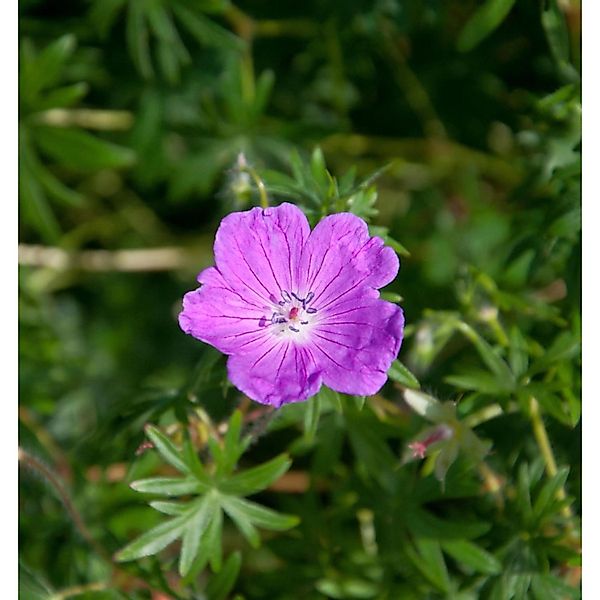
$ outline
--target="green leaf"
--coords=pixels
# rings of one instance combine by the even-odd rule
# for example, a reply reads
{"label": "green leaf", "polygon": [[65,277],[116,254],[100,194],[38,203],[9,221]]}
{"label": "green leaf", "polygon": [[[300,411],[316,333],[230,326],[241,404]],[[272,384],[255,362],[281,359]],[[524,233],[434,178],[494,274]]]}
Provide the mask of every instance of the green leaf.
{"label": "green leaf", "polygon": [[547,512],[558,505],[557,494],[561,488],[562,489],[566,482],[569,472],[569,468],[563,467],[558,470],[558,473],[545,483],[535,499],[533,506],[533,516],[538,519],[542,519]]}
{"label": "green leaf", "polygon": [[250,443],[250,439],[247,435],[244,439],[240,439],[243,418],[240,411],[236,410],[231,417],[227,431],[224,437],[224,441],[223,450],[221,451],[216,444],[211,445],[211,451],[215,452],[214,456],[218,466],[218,470],[219,474],[228,474],[232,472],[239,459]]}
{"label": "green leaf", "polygon": [[186,435],[184,439],[183,449],[181,457],[189,470],[197,479],[206,485],[210,485],[211,480],[199,458],[195,448],[188,436]]}
{"label": "green leaf", "polygon": [[258,548],[260,545],[260,537],[257,530],[243,512],[239,510],[235,503],[230,501],[233,497],[229,497],[221,498],[221,506],[226,513],[233,521],[239,530],[253,548]]}
{"label": "green leaf", "polygon": [[511,387],[506,385],[506,382],[487,372],[474,369],[468,373],[462,374],[452,375],[444,377],[444,381],[456,387],[467,390],[473,390],[488,394],[505,394],[511,392]]}
{"label": "green leaf", "polygon": [[198,480],[192,477],[182,478],[154,477],[135,481],[130,484],[131,488],[138,492],[164,495],[169,496],[177,496],[195,493],[200,493],[207,490]]}
{"label": "green leaf", "polygon": [[423,574],[428,579],[439,589],[444,592],[448,592],[450,585],[449,576],[439,542],[431,539],[421,538],[417,538],[414,543],[418,553],[418,557],[411,556],[415,564]]}
{"label": "green leaf", "polygon": [[491,554],[472,542],[463,539],[459,540],[450,540],[442,541],[442,547],[444,551],[458,561],[463,563],[473,569],[477,572],[490,575],[495,575],[500,573],[502,569],[501,563]]}
{"label": "green leaf", "polygon": [[203,551],[205,550],[210,562],[211,567],[214,572],[218,572],[221,568],[222,560],[222,545],[221,541],[222,537],[223,511],[219,510],[215,514],[203,539]]}
{"label": "green leaf", "polygon": [[34,95],[38,92],[56,83],[65,64],[74,51],[76,44],[76,39],[74,35],[70,34],[65,34],[44,48],[35,61],[30,80],[26,84],[30,87],[26,91],[28,95]]}
{"label": "green leaf", "polygon": [[102,38],[106,37],[114,22],[118,14],[124,6],[127,0],[95,0],[89,14],[90,19],[96,26],[100,35]]}
{"label": "green leaf", "polygon": [[19,560],[18,576],[19,588],[19,600],[52,600],[55,596],[54,591],[45,579],[39,574],[33,571]]}
{"label": "green leaf", "polygon": [[569,49],[569,32],[565,17],[556,0],[546,0],[543,4],[544,7],[541,14],[541,20],[551,52],[555,60],[559,63],[568,63],[570,54]]}
{"label": "green leaf", "polygon": [[424,537],[432,537],[439,540],[474,539],[486,533],[490,528],[490,524],[483,521],[479,521],[460,519],[442,519],[434,515],[428,511],[417,507],[411,507],[405,517],[406,522],[410,530],[415,536]]}
{"label": "green leaf", "polygon": [[188,516],[187,514],[172,519],[162,523],[143,534],[116,554],[115,559],[120,562],[124,562],[138,559],[145,556],[149,556],[157,553],[171,543],[180,536],[186,527]]}
{"label": "green leaf", "polygon": [[557,337],[542,357],[534,362],[529,372],[530,375],[536,374],[544,370],[548,367],[557,363],[568,360],[578,355],[580,350],[580,342],[579,338],[569,331],[565,331]]}
{"label": "green leaf", "polygon": [[19,193],[21,213],[22,219],[37,231],[44,239],[47,243],[55,243],[60,235],[60,227],[36,176],[23,154],[23,145],[21,144],[20,152],[19,177]]}
{"label": "green leaf", "polygon": [[561,578],[548,574],[535,574],[531,580],[531,588],[534,600],[556,600],[577,599],[581,598],[581,594],[580,590],[570,586]]}
{"label": "green leaf", "polygon": [[332,409],[341,414],[343,410],[341,395],[337,392],[323,385],[319,391],[317,395],[320,399],[321,405],[323,410]]}
{"label": "green leaf", "polygon": [[307,441],[312,442],[314,439],[318,429],[321,412],[321,400],[319,395],[317,394],[307,402],[307,403],[304,415],[304,434]]}
{"label": "green leaf", "polygon": [[509,363],[512,371],[517,378],[521,377],[527,370],[529,363],[529,357],[527,343],[519,328],[513,325],[510,332]]}
{"label": "green leaf", "polygon": [[279,513],[250,501],[235,497],[222,498],[222,504],[225,511],[229,514],[235,512],[239,517],[244,518],[256,525],[264,529],[280,531],[294,527],[300,522],[297,516]]}
{"label": "green leaf", "polygon": [[134,64],[143,77],[147,79],[153,77],[153,70],[150,56],[149,41],[149,34],[144,13],[142,2],[128,2],[128,9],[126,33],[127,42]]}
{"label": "green leaf", "polygon": [[474,48],[500,25],[508,15],[516,0],[486,0],[483,5],[479,7],[466,23],[460,33],[457,42],[457,47],[460,52],[468,52]]}
{"label": "green leaf", "polygon": [[189,572],[198,553],[200,547],[201,539],[210,521],[214,516],[214,512],[220,512],[220,508],[213,500],[211,496],[207,495],[201,499],[193,509],[193,513],[189,518],[182,539],[182,543],[179,560],[179,573],[184,578]]}
{"label": "green leaf", "polygon": [[35,139],[38,145],[51,157],[67,167],[80,171],[95,171],[100,169],[121,168],[131,166],[136,158],[132,150],[100,139],[82,130],[50,127],[37,127],[35,133]]}
{"label": "green leaf", "polygon": [[291,461],[287,455],[283,454],[263,464],[236,474],[222,483],[219,487],[223,492],[230,494],[244,496],[253,494],[266,488],[272,483],[278,479],[288,470],[291,465]]}
{"label": "green leaf", "polygon": [[188,504],[184,503],[165,501],[152,501],[148,504],[157,511],[170,516],[176,516],[184,514],[188,508]]}
{"label": "green leaf", "polygon": [[262,72],[256,82],[256,86],[254,104],[254,114],[256,118],[262,114],[266,108],[269,101],[275,80],[274,72],[270,70],[267,70]]}
{"label": "green leaf", "polygon": [[394,381],[408,388],[416,389],[420,389],[420,384],[416,377],[398,360],[395,360],[388,371],[388,377]]}
{"label": "green leaf", "polygon": [[164,460],[180,471],[185,474],[189,473],[190,469],[186,463],[182,458],[182,451],[176,447],[172,441],[158,429],[150,424],[145,427],[145,433]]}
{"label": "green leaf", "polygon": [[315,181],[320,188],[326,189],[329,183],[329,179],[322,150],[317,146],[313,151],[311,158],[310,165],[311,173]]}
{"label": "green leaf", "polygon": [[206,589],[206,595],[209,600],[224,600],[233,588],[239,574],[242,561],[241,554],[238,550],[228,557],[219,573],[211,579]]}
{"label": "green leaf", "polygon": [[229,31],[197,12],[193,12],[185,7],[181,4],[173,4],[173,11],[182,24],[199,43],[225,50],[241,51],[245,45],[244,41]]}
{"label": "green leaf", "polygon": [[89,88],[88,84],[84,82],[80,82],[74,84],[54,89],[45,94],[45,96],[36,103],[36,109],[40,111],[56,108],[68,108],[78,103],[86,94]]}
{"label": "green leaf", "polygon": [[474,344],[483,361],[486,365],[503,383],[507,389],[513,389],[515,384],[514,376],[506,363],[482,337],[470,326],[463,322],[457,323],[457,329]]}
{"label": "green leaf", "polygon": [[35,173],[46,192],[54,199],[69,207],[78,207],[82,206],[85,200],[83,196],[67,187],[47,169],[40,165],[35,165]]}

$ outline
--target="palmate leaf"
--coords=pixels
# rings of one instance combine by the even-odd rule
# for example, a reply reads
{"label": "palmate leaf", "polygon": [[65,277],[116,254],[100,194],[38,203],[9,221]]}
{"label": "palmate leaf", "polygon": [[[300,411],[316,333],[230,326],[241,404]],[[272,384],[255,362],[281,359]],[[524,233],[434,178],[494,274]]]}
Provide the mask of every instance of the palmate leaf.
{"label": "palmate leaf", "polygon": [[214,463],[210,469],[201,463],[189,440],[180,448],[167,436],[156,427],[148,425],[145,430],[154,447],[165,461],[182,473],[184,477],[154,477],[135,481],[130,485],[135,491],[169,497],[193,497],[179,501],[154,500],[150,502],[150,507],[172,518],[144,533],[115,555],[118,561],[129,561],[155,554],[176,540],[181,538],[181,548],[179,558],[179,573],[188,579],[198,572],[209,562],[214,572],[221,568],[221,535],[224,512],[229,517],[252,546],[257,548],[261,542],[258,528],[279,531],[289,529],[298,523],[297,517],[280,513],[243,498],[266,488],[289,469],[291,462],[285,454],[249,470],[234,473],[237,462],[249,444],[249,438],[241,436],[242,414],[237,410],[230,420],[228,431],[221,442],[211,438],[209,445]]}
{"label": "palmate leaf", "polygon": [[132,60],[140,74],[147,79],[154,77],[155,73],[152,55],[154,51],[162,73],[170,83],[177,83],[180,77],[181,68],[192,61],[190,53],[184,44],[178,29],[180,25],[193,37],[198,44],[228,51],[238,51],[244,48],[244,41],[208,17],[204,13],[222,12],[226,3],[191,3],[184,0],[156,0],[145,2],[138,0],[95,0],[90,11],[90,17],[102,37],[106,37],[111,28],[115,25],[120,13],[126,13],[126,41]]}
{"label": "palmate leaf", "polygon": [[131,149],[120,146],[101,139],[82,130],[52,127],[37,127],[35,131],[35,142],[46,154],[60,163],[76,171],[95,171],[101,169],[122,168],[131,166],[135,159],[135,155]]}

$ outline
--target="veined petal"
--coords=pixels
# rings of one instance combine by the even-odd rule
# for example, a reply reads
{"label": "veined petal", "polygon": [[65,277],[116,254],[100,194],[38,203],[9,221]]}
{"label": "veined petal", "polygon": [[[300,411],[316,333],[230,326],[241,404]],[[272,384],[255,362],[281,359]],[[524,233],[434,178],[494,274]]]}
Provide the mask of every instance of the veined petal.
{"label": "veined petal", "polygon": [[259,352],[254,352],[242,355],[236,354],[229,357],[227,365],[230,380],[235,386],[252,399],[260,403],[279,407],[286,403],[302,401],[317,393],[321,385],[321,368],[313,360],[310,351],[289,341],[281,341],[270,337],[270,342]]}
{"label": "veined petal", "polygon": [[219,271],[213,266],[201,272],[198,278],[203,285],[197,290],[185,294],[183,301],[183,310],[179,316],[179,323],[183,331],[213,346],[227,354],[248,352],[258,348],[267,341],[265,337],[270,336],[264,317],[267,311],[258,299],[249,294],[245,295],[238,291],[231,289]]}
{"label": "veined petal", "polygon": [[251,211],[233,213],[224,218],[217,232],[214,247],[216,266],[224,278],[233,289],[258,301],[274,303],[280,300],[284,290],[288,292],[297,288],[299,279],[299,265],[302,248],[311,231],[308,222],[302,211],[293,205],[286,202],[277,207],[264,209],[254,207]]}
{"label": "veined petal", "polygon": [[369,236],[368,227],[363,220],[349,213],[339,213],[325,218],[319,222],[308,238],[302,253],[301,269],[303,274],[303,292],[312,291],[315,295],[311,305],[317,308],[322,309],[343,299],[354,290],[361,287],[380,288],[392,281],[398,272],[399,266],[398,257],[392,249],[385,246],[381,238]]}
{"label": "veined petal", "polygon": [[392,362],[396,357],[402,341],[404,321],[402,310],[397,305],[375,298],[374,293],[362,293],[354,292],[342,303],[337,304],[320,315],[319,321],[311,332],[310,348],[316,359],[324,366],[323,381],[328,387],[340,392],[359,395],[371,395],[379,391],[387,379],[387,372]]}

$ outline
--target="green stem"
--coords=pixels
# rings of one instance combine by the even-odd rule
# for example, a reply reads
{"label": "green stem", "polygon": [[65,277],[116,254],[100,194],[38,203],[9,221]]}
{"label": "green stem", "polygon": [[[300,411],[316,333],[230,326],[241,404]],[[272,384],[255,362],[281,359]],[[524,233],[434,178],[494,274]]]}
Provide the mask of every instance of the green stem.
{"label": "green stem", "polygon": [[265,209],[269,207],[269,202],[266,187],[263,181],[254,169],[245,165],[241,170],[249,174],[252,178],[259,192],[260,202],[261,207]]}
{"label": "green stem", "polygon": [[[529,403],[530,415],[534,436],[543,458],[546,472],[549,477],[553,477],[557,475],[558,471],[557,465],[545,426],[543,420],[538,402],[536,398],[532,396]],[[564,487],[562,486],[557,492],[557,497],[560,501],[566,499],[566,493]],[[570,519],[574,516],[569,506],[565,506],[562,511],[564,516]]]}

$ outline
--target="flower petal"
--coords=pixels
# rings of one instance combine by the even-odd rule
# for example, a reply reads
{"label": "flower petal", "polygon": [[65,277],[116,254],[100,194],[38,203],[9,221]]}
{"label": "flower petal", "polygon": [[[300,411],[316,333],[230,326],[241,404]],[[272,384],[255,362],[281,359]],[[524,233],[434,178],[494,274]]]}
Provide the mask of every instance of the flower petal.
{"label": "flower petal", "polygon": [[232,213],[223,219],[216,235],[214,247],[216,266],[232,289],[250,297],[255,301],[265,301],[274,303],[280,300],[282,290],[291,291],[297,288],[299,279],[299,265],[302,248],[311,231],[308,222],[301,210],[289,203],[284,203],[280,206],[266,209],[254,208],[249,211]]}
{"label": "flower petal", "polygon": [[344,298],[355,289],[363,287],[380,288],[392,281],[398,272],[399,262],[397,255],[391,248],[384,246],[383,240],[378,237],[370,237],[366,223],[355,215],[348,213],[340,213],[326,217],[320,221],[310,235],[302,253],[303,295],[311,291],[315,294],[312,305],[317,308],[324,308]]}
{"label": "flower petal", "polygon": [[306,349],[291,342],[284,342],[271,338],[271,344],[259,353],[230,356],[227,364],[229,377],[232,383],[245,394],[257,402],[278,407],[286,403],[302,401],[317,393],[321,385],[321,370],[315,363]]}
{"label": "flower petal", "polygon": [[310,347],[317,361],[324,366],[323,379],[324,384],[339,392],[358,395],[371,395],[379,391],[387,379],[387,372],[392,362],[396,357],[402,341],[404,320],[402,311],[397,305],[373,297],[376,292],[359,294],[355,292],[342,303],[320,315],[319,320],[310,334],[311,342]]}
{"label": "flower petal", "polygon": [[271,336],[265,321],[268,310],[250,295],[246,297],[241,293],[231,289],[217,268],[211,267],[201,272],[198,278],[203,285],[197,290],[185,294],[183,301],[183,310],[179,316],[179,323],[184,332],[214,346],[222,352],[227,354],[248,352],[261,347]]}

